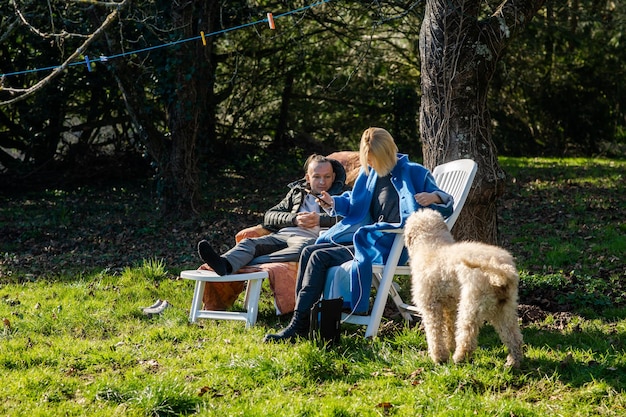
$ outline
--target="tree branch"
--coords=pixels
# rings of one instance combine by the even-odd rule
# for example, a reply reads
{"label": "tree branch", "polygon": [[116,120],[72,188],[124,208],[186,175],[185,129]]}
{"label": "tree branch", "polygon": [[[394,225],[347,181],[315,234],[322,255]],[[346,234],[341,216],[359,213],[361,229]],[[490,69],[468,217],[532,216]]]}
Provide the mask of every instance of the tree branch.
{"label": "tree branch", "polygon": [[502,48],[509,42],[504,39],[511,39],[524,30],[532,18],[541,7],[545,4],[546,0],[505,0],[488,20],[488,25],[491,29],[492,33],[499,33],[503,42],[500,42]]}
{"label": "tree branch", "polygon": [[[36,35],[40,37],[45,39],[50,38],[60,38],[62,39],[70,37],[87,37],[90,35],[74,34],[70,34],[64,30],[57,34],[51,34],[42,32],[31,24],[25,17],[15,2],[12,2],[15,9],[15,12],[19,20],[25,26],[32,32]],[[53,26],[53,32],[54,30],[54,25],[53,20],[51,15],[51,22]],[[52,10],[50,10],[50,14],[52,15]]]}
{"label": "tree branch", "polygon": [[16,103],[29,97],[48,84],[60,74],[79,56],[100,36],[104,33],[107,28],[115,21],[118,16],[120,10],[127,4],[128,0],[124,0],[120,3],[115,3],[118,7],[110,13],[98,29],[91,34],[60,66],[55,68],[50,75],[44,78],[34,85],[26,89],[6,88],[2,86],[2,80],[0,80],[0,90],[7,91],[12,94],[21,94],[13,99],[0,102],[0,105],[8,105]]}

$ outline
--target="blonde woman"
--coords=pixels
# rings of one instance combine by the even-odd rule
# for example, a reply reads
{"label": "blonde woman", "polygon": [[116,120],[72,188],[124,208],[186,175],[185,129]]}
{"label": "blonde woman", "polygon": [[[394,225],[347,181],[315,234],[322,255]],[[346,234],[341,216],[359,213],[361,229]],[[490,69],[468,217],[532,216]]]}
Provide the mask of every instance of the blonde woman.
{"label": "blonde woman", "polygon": [[[402,227],[409,216],[420,208],[427,207],[437,210],[446,218],[452,213],[453,202],[452,197],[438,188],[431,173],[422,165],[410,162],[407,155],[399,154],[392,136],[385,129],[372,127],[365,130],[360,140],[360,159],[362,167],[352,191],[334,197],[323,191],[318,199],[320,205],[331,214],[343,216],[343,220],[318,238],[315,245],[305,248],[300,256],[298,278],[296,289],[296,304],[294,314],[288,326],[278,333],[266,335],[264,341],[291,341],[308,335],[311,308],[320,298],[324,289],[328,269],[352,260],[351,281],[351,299],[343,302],[355,313],[367,312],[369,305],[369,298],[372,276],[372,264],[384,263],[389,253],[394,236],[380,232],[380,230]],[[401,261],[407,261],[405,252]]]}

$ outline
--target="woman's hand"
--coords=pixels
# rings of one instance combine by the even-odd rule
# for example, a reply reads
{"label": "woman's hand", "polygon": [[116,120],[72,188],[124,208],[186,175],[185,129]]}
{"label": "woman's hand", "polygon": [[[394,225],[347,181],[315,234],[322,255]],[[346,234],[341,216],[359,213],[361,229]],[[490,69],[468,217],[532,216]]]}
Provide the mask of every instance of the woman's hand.
{"label": "woman's hand", "polygon": [[331,196],[325,191],[321,191],[319,197],[316,198],[316,200],[321,207],[325,209],[328,209],[333,207],[334,202]]}
{"label": "woman's hand", "polygon": [[422,207],[426,207],[432,204],[439,204],[443,203],[440,197],[437,193],[421,192],[423,193],[417,193],[414,197],[417,203]]}

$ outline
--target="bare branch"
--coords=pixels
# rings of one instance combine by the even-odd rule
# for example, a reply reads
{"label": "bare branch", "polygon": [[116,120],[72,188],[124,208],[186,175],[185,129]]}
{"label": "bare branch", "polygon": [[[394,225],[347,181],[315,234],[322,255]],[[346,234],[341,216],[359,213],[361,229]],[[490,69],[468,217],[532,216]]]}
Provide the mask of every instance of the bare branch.
{"label": "bare branch", "polygon": [[501,48],[508,44],[508,40],[514,37],[518,34],[523,31],[537,11],[542,7],[546,0],[504,0],[489,20],[489,25],[493,34],[499,34],[499,38],[503,40]]}
{"label": "bare branch", "polygon": [[69,3],[79,3],[95,5],[99,6],[112,8],[114,7],[116,8],[123,7],[126,2],[126,0],[120,2],[110,1],[85,0],[68,0]]}
{"label": "bare branch", "polygon": [[0,43],[2,43],[6,41],[6,40],[19,25],[19,19],[14,19],[8,26],[0,38]]}
{"label": "bare branch", "polygon": [[88,48],[90,44],[103,34],[108,27],[115,21],[118,16],[120,9],[125,6],[128,0],[125,0],[117,5],[120,6],[110,13],[98,29],[91,34],[87,38],[61,65],[57,67],[46,77],[34,85],[26,89],[4,88],[0,83],[0,89],[15,94],[19,93],[19,96],[9,100],[0,102],[0,105],[9,105],[23,100],[32,95],[55,79],[60,74],[79,56]]}
{"label": "bare branch", "polygon": [[[23,25],[27,27],[30,31],[39,36],[45,39],[51,38],[62,39],[72,37],[81,37],[85,38],[90,35],[77,34],[73,34],[69,33],[64,30],[59,33],[45,33],[41,31],[28,22],[28,21],[19,8],[15,2],[13,2],[16,14]],[[52,26],[54,31],[54,23],[55,22],[51,21]]]}

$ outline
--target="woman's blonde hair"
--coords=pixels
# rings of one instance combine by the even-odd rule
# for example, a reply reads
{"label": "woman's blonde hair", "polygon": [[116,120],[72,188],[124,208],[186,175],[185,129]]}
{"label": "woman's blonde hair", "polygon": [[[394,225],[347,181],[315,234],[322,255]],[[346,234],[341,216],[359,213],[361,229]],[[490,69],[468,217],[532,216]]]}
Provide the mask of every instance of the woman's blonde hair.
{"label": "woman's blonde hair", "polygon": [[366,174],[369,174],[368,161],[379,176],[384,176],[390,173],[397,163],[397,155],[398,149],[392,136],[385,129],[374,127],[370,127],[363,132],[360,144],[360,162]]}

